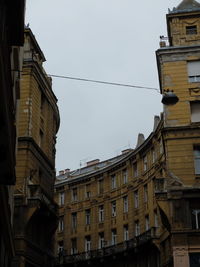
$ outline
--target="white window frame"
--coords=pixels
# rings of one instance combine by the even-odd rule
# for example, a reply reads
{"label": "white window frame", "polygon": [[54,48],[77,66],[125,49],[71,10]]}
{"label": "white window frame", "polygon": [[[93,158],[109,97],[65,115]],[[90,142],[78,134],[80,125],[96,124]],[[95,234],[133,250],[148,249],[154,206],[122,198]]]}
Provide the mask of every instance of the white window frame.
{"label": "white window frame", "polygon": [[115,174],[111,176],[111,189],[116,189],[117,185],[116,180],[116,175]]}
{"label": "white window frame", "polygon": [[91,251],[91,236],[86,236],[85,239],[85,252],[87,252]]}
{"label": "white window frame", "polygon": [[91,223],[91,209],[86,209],[85,212],[85,221],[86,225],[90,225]]}
{"label": "white window frame", "polygon": [[196,175],[200,175],[200,146],[195,146],[194,149],[194,159],[195,173]]}
{"label": "white window frame", "polygon": [[78,199],[78,192],[77,188],[72,188],[72,201],[77,201]]}
{"label": "white window frame", "polygon": [[139,220],[137,221],[135,221],[135,236],[139,236],[140,234],[140,225]]}
{"label": "white window frame", "polygon": [[111,234],[111,243],[112,245],[116,245],[117,243],[117,230],[116,229],[112,229]]}
{"label": "white window frame", "polygon": [[128,182],[128,173],[127,169],[124,169],[123,172],[123,184],[127,184]]}
{"label": "white window frame", "polygon": [[139,193],[137,189],[135,192],[134,190],[134,208],[137,209],[139,208]]}
{"label": "white window frame", "polygon": [[191,83],[200,82],[200,61],[189,61],[187,62],[188,74],[188,81]]}
{"label": "white window frame", "polygon": [[145,229],[147,232],[150,228],[150,222],[149,215],[148,215],[146,216],[145,217]]}
{"label": "white window frame", "polygon": [[124,241],[128,241],[129,239],[129,232],[128,225],[124,225]]}
{"label": "white window frame", "polygon": [[116,201],[112,201],[111,204],[111,211],[112,217],[116,217]]}
{"label": "white window frame", "polygon": [[100,249],[104,248],[105,244],[104,238],[104,234],[102,231],[100,234],[99,232],[99,237],[98,248]]}
{"label": "white window frame", "polygon": [[191,116],[191,122],[194,123],[200,122],[200,101],[192,101],[190,102]]}
{"label": "white window frame", "polygon": [[127,213],[128,211],[128,196],[124,196],[123,199],[123,209],[124,213]]}
{"label": "white window frame", "polygon": [[59,216],[58,230],[60,232],[62,232],[64,229],[64,216],[60,217]]}
{"label": "white window frame", "polygon": [[104,222],[104,205],[100,205],[99,208],[99,221],[100,223]]}
{"label": "white window frame", "polygon": [[77,214],[78,213],[75,212],[71,213],[71,223],[72,229],[76,229],[77,227]]}
{"label": "white window frame", "polygon": [[64,205],[65,199],[65,192],[59,192],[59,205],[62,206]]}

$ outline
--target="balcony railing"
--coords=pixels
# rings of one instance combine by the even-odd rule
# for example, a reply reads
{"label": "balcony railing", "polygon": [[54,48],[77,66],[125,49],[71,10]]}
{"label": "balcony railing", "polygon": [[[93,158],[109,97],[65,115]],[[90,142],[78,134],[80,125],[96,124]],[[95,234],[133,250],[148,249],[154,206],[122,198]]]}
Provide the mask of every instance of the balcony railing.
{"label": "balcony railing", "polygon": [[66,255],[65,252],[61,253],[57,259],[57,263],[56,264],[57,266],[65,264],[75,263],[90,260],[95,260],[100,259],[105,257],[114,256],[114,255],[122,253],[127,252],[130,250],[135,250],[133,249],[140,248],[138,247],[144,245],[148,242],[156,238],[157,238],[156,231],[156,229],[157,228],[153,227],[149,229],[149,230],[142,234],[134,238],[121,243],[119,243],[115,245],[96,250],[92,250],[87,252],[71,255]]}

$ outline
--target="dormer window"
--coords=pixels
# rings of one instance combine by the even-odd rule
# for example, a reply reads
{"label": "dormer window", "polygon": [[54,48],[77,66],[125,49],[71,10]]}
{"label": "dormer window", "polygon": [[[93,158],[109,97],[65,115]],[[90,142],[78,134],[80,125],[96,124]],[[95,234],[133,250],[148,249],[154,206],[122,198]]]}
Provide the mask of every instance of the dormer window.
{"label": "dormer window", "polygon": [[197,34],[197,26],[195,25],[193,26],[186,26],[186,34],[189,35],[193,35]]}

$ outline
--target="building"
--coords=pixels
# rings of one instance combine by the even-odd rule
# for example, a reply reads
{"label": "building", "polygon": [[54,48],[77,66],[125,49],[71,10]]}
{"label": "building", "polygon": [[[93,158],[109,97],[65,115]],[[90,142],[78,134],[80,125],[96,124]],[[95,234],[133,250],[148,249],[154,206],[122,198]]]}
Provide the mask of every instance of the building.
{"label": "building", "polygon": [[58,257],[57,266],[85,266],[89,264],[93,266],[140,267],[195,267],[200,266],[200,3],[193,0],[183,0],[179,5],[167,14],[168,42],[161,40],[160,47],[156,52],[161,94],[166,95],[168,91],[174,91],[180,100],[176,105],[164,106],[163,112],[160,117],[155,117],[153,131],[145,141],[143,134],[139,134],[137,146],[134,150],[126,151],[119,156],[103,162],[96,160],[88,163],[86,167],[73,171],[67,169],[59,173],[55,186],[55,198],[59,205],[59,225],[56,237]]}
{"label": "building", "polygon": [[52,83],[51,79],[46,73],[43,67],[43,63],[45,58],[30,28],[25,28],[25,34],[24,53],[22,75],[20,104],[18,126],[18,143],[16,173],[15,200],[14,229],[16,254],[13,267],[51,267],[54,263],[53,249],[54,239],[54,234],[57,227],[58,220],[57,213],[57,206],[53,199],[55,175],[55,154],[56,134],[58,130],[60,121],[56,98],[52,90]]}
{"label": "building", "polygon": [[16,176],[15,172],[16,150],[16,127],[18,104],[20,96],[19,89],[19,79],[20,77],[22,48],[24,41],[24,24],[25,0],[12,1],[8,0],[2,0],[0,3],[0,52],[0,125],[0,187],[1,185],[0,194],[0,207],[1,211],[0,222],[0,267],[10,267],[11,262],[15,254],[13,231],[13,185],[15,184]]}

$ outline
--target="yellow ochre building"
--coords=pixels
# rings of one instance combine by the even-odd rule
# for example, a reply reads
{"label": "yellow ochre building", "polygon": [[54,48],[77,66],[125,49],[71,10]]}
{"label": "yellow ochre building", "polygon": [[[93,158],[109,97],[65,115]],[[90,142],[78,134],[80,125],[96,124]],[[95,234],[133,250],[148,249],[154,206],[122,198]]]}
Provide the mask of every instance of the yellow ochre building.
{"label": "yellow ochre building", "polygon": [[124,150],[121,155],[102,162],[95,160],[87,163],[85,167],[72,171],[68,169],[59,173],[55,186],[55,198],[59,205],[59,224],[56,241],[57,266],[96,266],[137,267],[200,267],[200,3],[193,0],[183,0],[179,5],[168,12],[167,17],[168,41],[161,38],[160,47],[156,52],[161,94],[168,95],[167,91],[173,91],[179,99],[178,103],[174,105],[164,105],[161,116],[155,116],[153,130],[145,141],[143,134],[139,134],[136,149]]}

